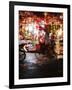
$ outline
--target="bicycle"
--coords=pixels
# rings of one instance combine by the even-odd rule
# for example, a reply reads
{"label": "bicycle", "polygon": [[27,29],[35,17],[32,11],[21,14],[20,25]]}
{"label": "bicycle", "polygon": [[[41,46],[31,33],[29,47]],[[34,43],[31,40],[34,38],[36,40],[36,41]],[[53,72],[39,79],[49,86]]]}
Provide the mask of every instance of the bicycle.
{"label": "bicycle", "polygon": [[22,45],[19,45],[19,61],[23,62],[24,61],[26,57],[26,53],[24,49],[23,50],[24,44],[20,44]]}

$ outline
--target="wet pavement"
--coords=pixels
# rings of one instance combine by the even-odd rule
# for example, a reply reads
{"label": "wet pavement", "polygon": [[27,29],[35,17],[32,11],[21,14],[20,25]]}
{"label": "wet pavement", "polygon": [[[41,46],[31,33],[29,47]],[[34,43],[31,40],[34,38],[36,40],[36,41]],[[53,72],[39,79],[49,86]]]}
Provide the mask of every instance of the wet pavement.
{"label": "wet pavement", "polygon": [[51,58],[50,58],[45,55],[40,54],[36,53],[26,53],[26,57],[25,60],[19,62],[19,79],[35,78],[44,78],[48,77],[46,78],[51,77],[62,77],[63,75],[63,59],[61,58],[62,59],[57,59],[53,57]]}

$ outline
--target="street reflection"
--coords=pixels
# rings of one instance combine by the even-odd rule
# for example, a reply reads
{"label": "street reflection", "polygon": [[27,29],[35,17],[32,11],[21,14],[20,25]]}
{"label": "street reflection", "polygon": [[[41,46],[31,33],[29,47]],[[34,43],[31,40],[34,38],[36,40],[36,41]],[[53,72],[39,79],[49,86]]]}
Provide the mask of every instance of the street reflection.
{"label": "street reflection", "polygon": [[49,59],[49,58],[43,55],[39,55],[39,58],[35,56],[37,55],[34,53],[26,53],[27,57],[26,58],[23,62],[20,62],[19,67],[19,79],[33,78],[37,78],[52,77],[62,77],[63,75],[63,68],[62,70],[63,66],[62,65],[64,64],[62,62],[64,61],[61,59],[57,60],[53,58]]}

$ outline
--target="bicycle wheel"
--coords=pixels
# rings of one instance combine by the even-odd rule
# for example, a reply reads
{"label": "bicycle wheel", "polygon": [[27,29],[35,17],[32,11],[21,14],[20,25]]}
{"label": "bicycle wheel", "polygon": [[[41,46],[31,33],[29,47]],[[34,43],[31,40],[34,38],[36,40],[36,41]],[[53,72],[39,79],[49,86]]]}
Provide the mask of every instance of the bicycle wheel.
{"label": "bicycle wheel", "polygon": [[25,57],[26,59],[26,55],[25,51],[21,51],[20,49],[19,54],[19,59],[20,61],[24,61]]}

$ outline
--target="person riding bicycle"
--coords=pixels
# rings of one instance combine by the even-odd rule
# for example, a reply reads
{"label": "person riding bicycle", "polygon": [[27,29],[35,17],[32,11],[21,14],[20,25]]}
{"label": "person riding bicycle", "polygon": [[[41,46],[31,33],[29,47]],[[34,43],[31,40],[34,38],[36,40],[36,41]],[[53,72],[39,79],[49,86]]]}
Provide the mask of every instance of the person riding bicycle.
{"label": "person riding bicycle", "polygon": [[40,36],[39,40],[40,50],[41,53],[46,54],[47,51],[48,53],[48,46],[45,42],[45,37],[44,36]]}

